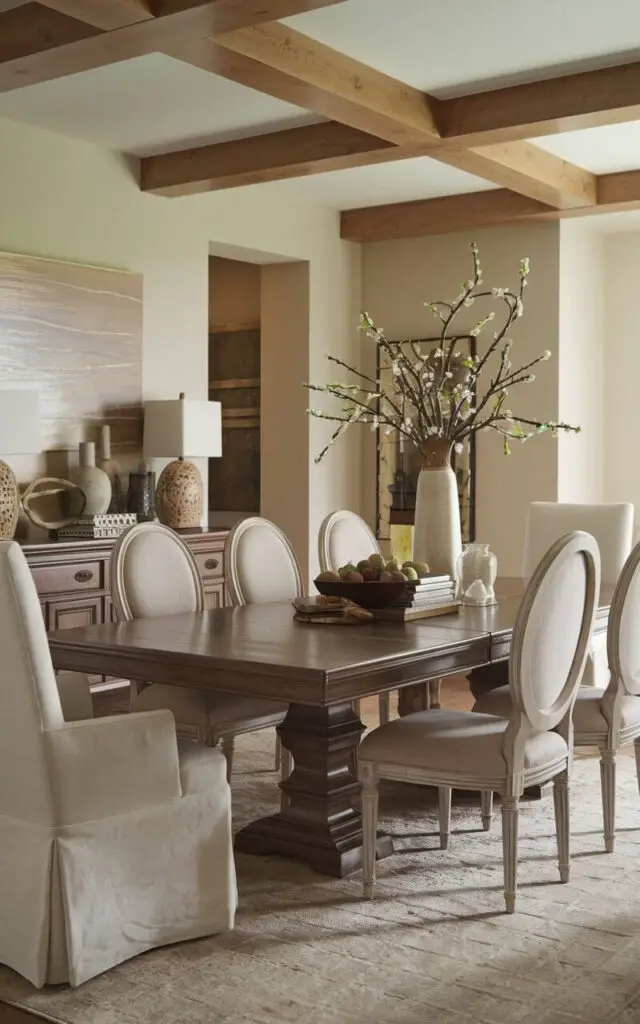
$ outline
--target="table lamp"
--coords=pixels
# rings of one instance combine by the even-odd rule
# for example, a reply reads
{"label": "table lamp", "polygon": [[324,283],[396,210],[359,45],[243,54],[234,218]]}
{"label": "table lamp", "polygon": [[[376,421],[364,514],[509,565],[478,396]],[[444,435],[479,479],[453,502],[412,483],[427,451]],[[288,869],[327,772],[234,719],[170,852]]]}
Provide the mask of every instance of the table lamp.
{"label": "table lamp", "polygon": [[177,531],[199,529],[204,509],[204,489],[201,475],[196,465],[187,460],[202,457],[221,457],[222,450],[221,403],[212,401],[186,399],[182,392],[177,400],[150,401],[145,403],[143,452],[145,458],[164,458],[171,457],[175,460],[167,465],[160,476],[156,491],[156,504],[158,516],[162,523]]}
{"label": "table lamp", "polygon": [[[39,404],[39,395],[38,391],[16,390],[0,390],[0,454],[5,455],[31,455],[41,452]],[[15,533],[20,509],[20,495],[15,475],[9,465],[0,458],[0,539],[12,539]]]}

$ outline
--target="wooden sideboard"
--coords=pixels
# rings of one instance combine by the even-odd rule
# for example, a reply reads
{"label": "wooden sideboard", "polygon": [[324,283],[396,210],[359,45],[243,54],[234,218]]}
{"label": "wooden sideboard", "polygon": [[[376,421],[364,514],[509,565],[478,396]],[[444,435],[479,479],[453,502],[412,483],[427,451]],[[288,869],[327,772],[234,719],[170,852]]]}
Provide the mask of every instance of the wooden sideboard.
{"label": "wooden sideboard", "polygon": [[[109,559],[115,542],[111,540],[47,541],[39,543],[22,543],[23,549],[36,584],[47,631],[91,625],[110,621],[114,619],[109,584]],[[207,609],[220,607],[227,603],[224,572],[224,546],[228,530],[217,530],[212,532],[185,534],[184,538],[193,554],[203,581]],[[106,685],[96,677],[91,689],[100,689]],[[113,680],[107,686],[114,687]]]}

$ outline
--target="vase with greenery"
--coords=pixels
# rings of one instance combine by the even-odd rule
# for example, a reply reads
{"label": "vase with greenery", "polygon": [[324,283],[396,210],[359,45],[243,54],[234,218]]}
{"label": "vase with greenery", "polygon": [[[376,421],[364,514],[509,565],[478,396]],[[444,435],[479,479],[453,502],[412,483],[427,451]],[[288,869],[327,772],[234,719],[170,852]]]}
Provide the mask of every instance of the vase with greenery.
{"label": "vase with greenery", "polygon": [[[519,415],[509,407],[510,389],[535,381],[534,366],[551,358],[548,349],[529,361],[513,366],[511,330],[524,312],[523,299],[529,273],[529,259],[521,260],[517,288],[484,287],[477,244],[471,244],[473,272],[453,301],[429,301],[424,304],[439,323],[439,339],[429,350],[417,342],[390,342],[368,313],[361,313],[360,327],[378,348],[377,367],[390,366],[389,384],[382,382],[380,369],[373,376],[330,355],[326,358],[346,371],[352,379],[344,383],[306,384],[307,389],[336,399],[340,408],[309,408],[310,415],[338,423],[330,439],[315,461],[319,462],[342,435],[355,423],[396,436],[420,450],[422,462],[417,491],[414,530],[414,559],[427,562],[432,572],[454,573],[461,546],[458,492],[450,456],[461,449],[465,441],[480,430],[494,430],[502,436],[505,455],[510,453],[512,440],[523,442],[546,431],[557,437],[558,431],[580,432],[578,426]],[[499,305],[501,317],[491,308],[467,332],[457,331],[459,319],[479,300]],[[478,353],[469,357],[458,348],[462,337],[477,339]],[[484,338],[495,321],[491,337]]]}

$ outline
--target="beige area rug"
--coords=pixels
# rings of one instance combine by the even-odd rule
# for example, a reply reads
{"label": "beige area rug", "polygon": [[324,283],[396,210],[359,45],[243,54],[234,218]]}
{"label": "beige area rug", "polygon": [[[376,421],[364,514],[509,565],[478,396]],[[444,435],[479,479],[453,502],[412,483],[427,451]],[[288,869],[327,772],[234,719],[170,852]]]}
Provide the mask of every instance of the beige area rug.
{"label": "beige area rug", "polygon": [[[582,759],[575,764],[572,806],[573,862],[571,883],[562,886],[557,882],[552,800],[526,804],[521,817],[519,913],[508,917],[503,913],[500,819],[489,835],[480,830],[478,808],[459,799],[454,806],[452,839],[447,853],[438,849],[436,812],[430,792],[412,787],[387,788],[382,801],[383,824],[397,837],[398,853],[381,864],[376,900],[361,901],[359,876],[340,881],[326,878],[286,859],[237,856],[241,904],[234,933],[155,951],[125,964],[74,991],[62,987],[38,992],[10,971],[0,968],[0,998],[68,1024],[352,1024],[638,1024],[640,1019],[640,805],[632,757],[619,757],[618,852],[603,854],[598,761]],[[234,807],[238,825],[277,806],[276,779],[273,770],[273,734],[255,735],[239,741],[234,782]]]}

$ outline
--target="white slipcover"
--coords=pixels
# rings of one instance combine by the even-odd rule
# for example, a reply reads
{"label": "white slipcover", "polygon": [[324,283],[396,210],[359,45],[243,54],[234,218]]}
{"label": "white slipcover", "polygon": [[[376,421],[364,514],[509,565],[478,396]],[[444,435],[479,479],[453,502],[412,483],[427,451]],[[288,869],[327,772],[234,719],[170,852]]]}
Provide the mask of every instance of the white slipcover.
{"label": "white slipcover", "polygon": [[121,962],[155,946],[215,933],[233,927],[237,896],[231,832],[230,793],[220,752],[191,747],[184,767],[179,756],[173,715],[165,711],[66,722],[63,713],[35,587],[21,548],[13,542],[0,543],[0,960],[37,986],[69,981],[73,987]]}

